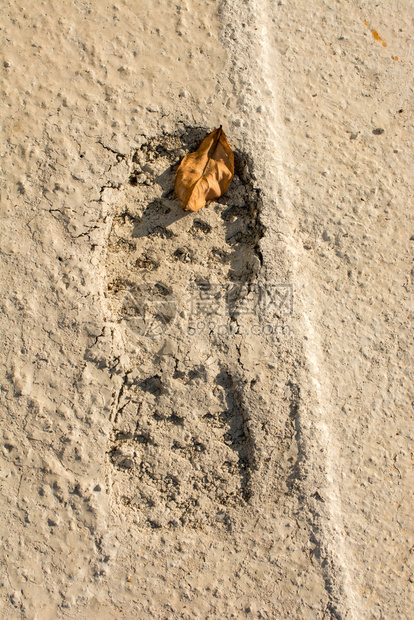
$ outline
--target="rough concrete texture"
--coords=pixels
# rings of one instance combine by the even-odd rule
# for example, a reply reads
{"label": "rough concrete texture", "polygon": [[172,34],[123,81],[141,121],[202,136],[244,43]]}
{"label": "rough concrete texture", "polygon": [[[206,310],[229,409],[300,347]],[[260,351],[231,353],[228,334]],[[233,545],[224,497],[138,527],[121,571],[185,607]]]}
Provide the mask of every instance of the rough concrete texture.
{"label": "rough concrete texture", "polygon": [[[35,1],[2,3],[3,83],[2,297],[1,452],[1,617],[9,619],[258,618],[409,618],[413,616],[412,440],[412,343],[410,339],[412,220],[412,77],[411,2],[251,1],[77,1]],[[221,123],[235,153],[237,173],[226,195],[196,213],[183,213],[172,187],[179,160]]]}

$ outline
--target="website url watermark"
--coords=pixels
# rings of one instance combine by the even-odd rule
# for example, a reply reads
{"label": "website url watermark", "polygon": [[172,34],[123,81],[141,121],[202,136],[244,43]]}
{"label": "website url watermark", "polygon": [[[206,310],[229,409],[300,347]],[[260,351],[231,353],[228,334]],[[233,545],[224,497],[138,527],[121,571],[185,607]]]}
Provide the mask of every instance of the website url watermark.
{"label": "website url watermark", "polygon": [[183,292],[177,297],[172,288],[161,282],[147,282],[130,287],[124,294],[121,306],[121,316],[126,321],[129,328],[137,334],[151,338],[159,337],[171,330],[180,316],[180,325],[189,336],[209,332],[220,334],[284,335],[288,329],[284,321],[293,314],[293,285],[289,283],[279,283],[211,282],[204,280],[195,280],[188,283]]}
{"label": "website url watermark", "polygon": [[271,336],[271,335],[280,337],[289,335],[291,332],[291,327],[286,323],[280,325],[276,325],[269,323],[259,323],[245,324],[227,323],[217,324],[216,322],[199,320],[195,322],[189,322],[186,327],[186,333],[190,336],[196,336],[204,333],[213,334],[220,336],[231,335],[250,335],[259,336],[257,335]]}

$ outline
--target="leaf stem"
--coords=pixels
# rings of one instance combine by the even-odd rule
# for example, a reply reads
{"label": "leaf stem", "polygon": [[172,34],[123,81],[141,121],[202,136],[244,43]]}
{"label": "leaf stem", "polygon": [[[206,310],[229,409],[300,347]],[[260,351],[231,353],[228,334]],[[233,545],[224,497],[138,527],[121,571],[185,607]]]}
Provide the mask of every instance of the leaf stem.
{"label": "leaf stem", "polygon": [[202,173],[201,178],[203,177],[210,162],[213,156],[218,144],[220,137],[222,133],[222,125],[220,125],[220,126],[217,130],[217,135],[214,140],[209,150],[209,153],[206,165],[205,166]]}

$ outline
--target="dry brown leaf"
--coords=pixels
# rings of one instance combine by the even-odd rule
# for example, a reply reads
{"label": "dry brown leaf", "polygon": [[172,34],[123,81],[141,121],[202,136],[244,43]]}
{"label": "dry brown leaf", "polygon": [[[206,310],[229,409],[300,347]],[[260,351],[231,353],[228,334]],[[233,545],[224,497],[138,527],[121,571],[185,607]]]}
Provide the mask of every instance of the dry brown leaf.
{"label": "dry brown leaf", "polygon": [[234,155],[228,143],[221,126],[205,137],[197,151],[189,154],[183,159],[177,171],[174,189],[185,211],[197,211],[204,206],[206,202],[220,197],[228,188],[234,175]]}

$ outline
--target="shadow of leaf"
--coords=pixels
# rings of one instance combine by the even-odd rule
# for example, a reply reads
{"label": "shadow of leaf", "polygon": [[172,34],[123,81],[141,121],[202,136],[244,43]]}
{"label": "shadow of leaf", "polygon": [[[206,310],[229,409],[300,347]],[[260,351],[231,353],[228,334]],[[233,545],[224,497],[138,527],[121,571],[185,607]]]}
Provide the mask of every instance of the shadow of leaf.
{"label": "shadow of leaf", "polygon": [[188,215],[181,207],[178,202],[164,199],[157,199],[148,204],[140,220],[136,222],[132,232],[132,238],[138,238],[148,236],[159,236],[163,238],[171,238],[175,235],[168,227],[177,221]]}

